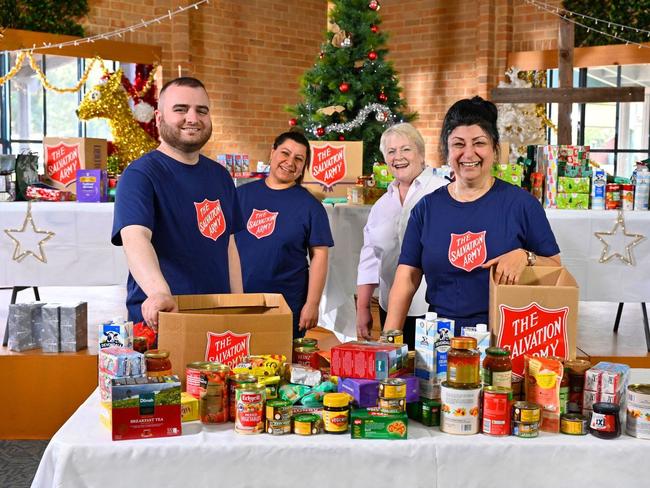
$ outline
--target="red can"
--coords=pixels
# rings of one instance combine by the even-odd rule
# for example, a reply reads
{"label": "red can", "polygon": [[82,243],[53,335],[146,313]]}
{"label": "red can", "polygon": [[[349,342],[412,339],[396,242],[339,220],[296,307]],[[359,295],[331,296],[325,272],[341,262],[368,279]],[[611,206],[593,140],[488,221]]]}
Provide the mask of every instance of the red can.
{"label": "red can", "polygon": [[232,374],[228,379],[229,414],[229,420],[234,422],[236,415],[236,390],[239,385],[252,384],[257,384],[257,379],[255,376],[243,373],[239,373],[237,374]]}
{"label": "red can", "polygon": [[318,365],[317,356],[318,348],[316,347],[313,348],[309,347],[299,347],[294,349],[293,353],[294,359],[293,363],[302,365],[309,366],[313,368],[318,369]]}
{"label": "red can", "polygon": [[606,184],[605,207],[607,209],[617,209],[621,208],[621,188],[619,184]]}
{"label": "red can", "polygon": [[487,386],[483,392],[483,433],[495,436],[510,436],[511,422],[512,390],[510,388]]}

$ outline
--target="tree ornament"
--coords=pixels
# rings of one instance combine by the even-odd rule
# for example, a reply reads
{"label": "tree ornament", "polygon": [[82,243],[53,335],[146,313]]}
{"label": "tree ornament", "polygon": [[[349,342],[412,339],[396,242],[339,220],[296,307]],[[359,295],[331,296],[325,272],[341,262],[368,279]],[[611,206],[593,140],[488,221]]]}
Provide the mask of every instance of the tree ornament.
{"label": "tree ornament", "polygon": [[292,118],[288,120],[289,126],[293,127],[297,125],[297,120],[296,118]]}
{"label": "tree ornament", "polygon": [[348,35],[348,36],[343,39],[341,43],[341,47],[346,48],[352,47],[352,41],[351,36]]}
{"label": "tree ornament", "polygon": [[345,141],[346,139],[344,135],[342,134],[341,133],[338,137],[338,140],[341,141]]}
{"label": "tree ornament", "polygon": [[379,1],[375,0],[371,0],[368,5],[368,7],[372,10],[376,11],[380,10],[381,6],[380,7]]}
{"label": "tree ornament", "polygon": [[382,124],[387,122],[389,117],[389,115],[387,112],[383,111],[378,111],[375,116],[376,120]]}
{"label": "tree ornament", "polygon": [[376,60],[378,56],[376,52],[374,51],[370,51],[368,54],[368,59],[372,61],[374,61]]}
{"label": "tree ornament", "polygon": [[325,55],[325,54],[322,50],[319,54],[319,58],[322,59],[324,59]]}
{"label": "tree ornament", "polygon": [[[24,259],[30,255],[42,263],[47,263],[47,258],[43,247],[44,243],[56,235],[54,232],[42,230],[37,228],[33,219],[31,207],[31,202],[28,202],[26,216],[20,229],[3,229],[7,236],[13,241],[15,245],[12,260],[20,263]],[[23,245],[20,238],[26,237],[25,241],[31,243],[31,245]]]}
{"label": "tree ornament", "polygon": [[379,30],[378,26],[373,24],[370,27],[371,32],[377,34]]}
{"label": "tree ornament", "polygon": [[334,106],[323,107],[317,110],[317,113],[321,113],[325,115],[330,116],[334,114],[335,113],[341,113],[345,111],[345,107],[340,105],[332,105]]}
{"label": "tree ornament", "polygon": [[344,82],[339,85],[339,91],[342,93],[346,93],[349,91],[350,87],[349,83],[345,82]]}
{"label": "tree ornament", "polygon": [[388,99],[388,97],[383,91],[379,93],[378,98],[382,103],[385,103]]}
{"label": "tree ornament", "polygon": [[318,137],[323,137],[321,136],[325,135],[325,129],[322,127],[318,127],[315,131],[315,132]]}
{"label": "tree ornament", "polygon": [[136,104],[133,109],[134,117],[137,121],[143,123],[147,123],[153,120],[154,114],[154,107],[148,103],[143,101]]}

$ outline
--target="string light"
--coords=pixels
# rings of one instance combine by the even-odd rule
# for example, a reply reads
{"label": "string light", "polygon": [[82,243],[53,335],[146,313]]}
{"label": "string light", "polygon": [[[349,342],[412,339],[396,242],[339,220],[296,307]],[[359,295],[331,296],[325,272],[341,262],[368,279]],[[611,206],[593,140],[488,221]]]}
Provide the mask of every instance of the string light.
{"label": "string light", "polygon": [[31,48],[27,48],[10,51],[2,51],[0,52],[16,53],[40,51],[42,50],[72,46],[76,46],[83,44],[93,43],[97,40],[105,40],[117,37],[121,38],[123,33],[130,32],[147,27],[154,23],[161,23],[162,20],[171,20],[174,16],[184,12],[193,8],[197,9],[204,4],[209,4],[209,0],[199,0],[194,3],[186,6],[181,6],[174,10],[168,10],[167,14],[148,20],[141,19],[140,23],[129,26],[107,33],[99,34],[84,38],[53,44],[49,43],[39,47],[34,44]]}
{"label": "string light", "polygon": [[[615,31],[617,28],[633,30],[634,28],[613,22],[600,19],[562,9],[563,13],[559,13],[558,9],[554,8],[543,2],[535,0],[523,0],[528,4],[533,6],[539,10],[542,10],[588,30],[589,32],[591,30],[607,37],[623,42],[627,45],[633,44],[639,48],[650,48],[650,46],[626,39],[618,35],[605,32],[595,28],[596,27],[586,25],[578,21],[568,18],[568,16],[573,15],[594,20],[599,20],[603,22],[607,22],[608,26],[613,25]],[[650,31],[642,29],[638,31],[645,33],[650,37]]]}

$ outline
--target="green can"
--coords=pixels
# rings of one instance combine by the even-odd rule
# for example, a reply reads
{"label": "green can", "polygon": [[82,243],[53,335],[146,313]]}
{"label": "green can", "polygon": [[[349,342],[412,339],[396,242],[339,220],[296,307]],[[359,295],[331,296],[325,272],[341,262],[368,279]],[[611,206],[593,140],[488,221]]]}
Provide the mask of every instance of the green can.
{"label": "green can", "polygon": [[440,401],[427,399],[422,399],[422,412],[421,423],[427,426],[440,426],[440,413],[441,405]]}

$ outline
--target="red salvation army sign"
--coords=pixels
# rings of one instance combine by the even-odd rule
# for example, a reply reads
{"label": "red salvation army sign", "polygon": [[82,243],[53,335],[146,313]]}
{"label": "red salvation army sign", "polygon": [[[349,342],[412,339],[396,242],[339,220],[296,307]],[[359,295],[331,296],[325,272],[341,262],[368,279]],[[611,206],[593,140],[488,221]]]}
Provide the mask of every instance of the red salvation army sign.
{"label": "red salvation army sign", "polygon": [[345,150],[345,146],[335,147],[329,144],[322,147],[312,147],[312,163],[310,167],[310,171],[313,178],[318,182],[329,188],[338,182],[344,179],[346,171]]}
{"label": "red salvation army sign", "polygon": [[249,356],[251,333],[238,334],[228,330],[223,333],[219,333],[207,332],[207,343],[205,357],[205,361],[216,362],[227,365],[232,368],[238,365],[247,356]]}
{"label": "red salvation army sign", "polygon": [[215,241],[223,234],[226,228],[225,218],[220,203],[219,199],[213,201],[205,199],[201,203],[193,202],[196,210],[198,228],[202,235]]}
{"label": "red salvation army sign", "polygon": [[475,233],[469,231],[463,234],[451,234],[449,249],[448,253],[450,264],[465,271],[470,272],[479,267],[486,262],[487,255],[485,235],[486,237],[486,231]]}
{"label": "red salvation army sign", "polygon": [[76,180],[76,172],[80,167],[80,158],[79,156],[80,144],[67,144],[62,142],[54,146],[46,146],[45,163],[45,170],[48,177],[52,180],[66,186]]}
{"label": "red salvation army sign", "polygon": [[524,377],[524,355],[535,356],[555,356],[568,359],[569,355],[567,320],[569,307],[564,307],[557,309],[547,309],[532,301],[528,306],[521,308],[510,307],[504,304],[499,305],[500,313],[500,326],[496,347],[508,349],[511,353],[513,375]]}
{"label": "red salvation army sign", "polygon": [[267,237],[274,232],[277,218],[279,212],[271,212],[266,209],[262,210],[253,209],[251,214],[247,223],[247,230],[258,239]]}

